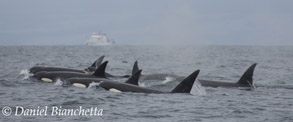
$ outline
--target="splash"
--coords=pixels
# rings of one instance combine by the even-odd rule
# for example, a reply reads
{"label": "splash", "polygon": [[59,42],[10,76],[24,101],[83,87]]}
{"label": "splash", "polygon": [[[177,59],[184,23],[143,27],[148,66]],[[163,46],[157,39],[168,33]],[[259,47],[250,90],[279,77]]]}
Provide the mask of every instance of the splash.
{"label": "splash", "polygon": [[61,79],[57,79],[55,83],[55,86],[62,86],[63,85],[63,81]]}
{"label": "splash", "polygon": [[174,81],[175,79],[176,78],[172,77],[167,76],[166,79],[161,83],[165,84],[171,81]]}
{"label": "splash", "polygon": [[25,75],[29,74],[29,70],[28,69],[24,69],[20,71],[19,75]]}
{"label": "splash", "polygon": [[22,80],[30,79],[28,78],[34,74],[30,74],[28,69],[23,69],[25,70],[21,70],[19,74],[19,75],[23,75],[24,77]]}
{"label": "splash", "polygon": [[154,80],[146,80],[142,82],[139,82],[139,86],[141,87],[145,87],[158,86],[163,86],[171,81],[174,81],[174,78],[171,77],[167,78],[166,76],[166,80],[162,81]]}
{"label": "splash", "polygon": [[144,82],[141,82],[140,81],[139,86],[144,87],[146,87],[146,84]]}
{"label": "splash", "polygon": [[206,91],[204,87],[203,88],[198,80],[197,79],[194,83],[193,88],[192,86],[191,94],[198,95],[206,95]]}
{"label": "splash", "polygon": [[99,86],[100,83],[94,82],[93,82],[89,84],[88,88],[97,88],[95,87]]}

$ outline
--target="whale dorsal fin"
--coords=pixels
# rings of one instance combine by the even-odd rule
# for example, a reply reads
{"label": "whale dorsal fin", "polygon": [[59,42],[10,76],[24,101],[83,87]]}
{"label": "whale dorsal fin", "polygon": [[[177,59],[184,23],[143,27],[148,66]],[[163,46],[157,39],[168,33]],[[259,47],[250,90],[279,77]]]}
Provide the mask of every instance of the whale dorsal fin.
{"label": "whale dorsal fin", "polygon": [[102,78],[106,77],[105,74],[105,69],[107,65],[108,61],[106,61],[100,65],[95,71],[93,74],[94,76],[98,77],[102,77]]}
{"label": "whale dorsal fin", "polygon": [[132,76],[133,75],[137,72],[139,71],[138,64],[138,62],[136,60],[133,66],[132,72]]}
{"label": "whale dorsal fin", "polygon": [[106,55],[103,55],[99,57],[91,66],[92,67],[99,67],[101,64],[105,56]]}
{"label": "whale dorsal fin", "polygon": [[125,83],[136,85],[138,86],[138,83],[140,75],[142,70],[140,70],[138,71],[131,76]]}
{"label": "whale dorsal fin", "polygon": [[190,93],[191,90],[196,78],[197,78],[198,74],[199,74],[200,70],[197,70],[195,71],[187,77],[179,84],[170,92],[175,93]]}
{"label": "whale dorsal fin", "polygon": [[245,72],[241,77],[237,83],[238,84],[241,86],[246,86],[253,87],[253,73],[255,68],[257,64],[255,63],[251,65]]}

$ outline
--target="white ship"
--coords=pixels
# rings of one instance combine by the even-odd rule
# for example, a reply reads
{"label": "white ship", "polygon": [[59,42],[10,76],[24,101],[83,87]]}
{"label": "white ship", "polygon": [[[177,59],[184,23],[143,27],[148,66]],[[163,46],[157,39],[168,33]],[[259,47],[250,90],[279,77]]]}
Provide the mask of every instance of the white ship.
{"label": "white ship", "polygon": [[115,42],[111,40],[109,40],[106,36],[106,34],[100,32],[98,33],[93,33],[90,39],[88,40],[87,41],[87,45],[111,45],[115,44]]}

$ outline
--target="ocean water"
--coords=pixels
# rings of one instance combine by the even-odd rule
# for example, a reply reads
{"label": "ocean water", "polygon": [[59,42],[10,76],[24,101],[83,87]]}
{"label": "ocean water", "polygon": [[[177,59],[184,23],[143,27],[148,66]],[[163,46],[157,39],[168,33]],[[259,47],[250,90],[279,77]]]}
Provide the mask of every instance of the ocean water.
{"label": "ocean water", "polygon": [[[1,46],[0,51],[0,107],[1,111],[0,116],[0,121],[11,121],[15,122],[20,121],[59,121],[63,122],[72,121],[99,121],[104,122],[112,121],[143,122],[155,122],[202,121],[207,122],[222,121],[241,122],[245,121],[284,122],[293,122],[293,46],[89,46]],[[222,81],[225,82],[237,82],[240,77],[249,66],[254,63],[258,63],[253,76],[256,89],[252,90],[240,90],[236,88],[215,88],[205,87],[195,84],[191,94],[155,94],[133,93],[115,93],[104,90],[100,88],[87,88],[65,87],[61,85],[62,81],[55,83],[49,83],[37,82],[29,79],[28,68],[35,66],[55,66],[82,69],[88,66],[101,55],[106,55],[104,60],[108,60],[107,72],[117,75],[121,75],[130,74],[134,61],[138,61],[139,67],[143,70],[142,74],[153,74],[157,73],[172,74],[180,76],[187,76],[197,69],[201,70],[198,79]],[[58,115],[52,116],[51,112],[53,107],[63,107],[59,110],[68,109],[78,109],[81,107],[85,109],[96,108],[103,110],[99,116],[90,115],[86,116],[78,115]],[[164,80],[140,81],[141,86],[164,91],[170,91],[180,82],[168,77]],[[22,106],[25,110],[39,109],[39,110],[47,108],[47,116],[28,115],[24,115],[24,111],[20,111]],[[120,81],[124,81],[128,79],[115,79]],[[18,113],[14,112],[18,109]],[[7,115],[10,111],[11,115]],[[11,110],[7,109],[9,106]]]}

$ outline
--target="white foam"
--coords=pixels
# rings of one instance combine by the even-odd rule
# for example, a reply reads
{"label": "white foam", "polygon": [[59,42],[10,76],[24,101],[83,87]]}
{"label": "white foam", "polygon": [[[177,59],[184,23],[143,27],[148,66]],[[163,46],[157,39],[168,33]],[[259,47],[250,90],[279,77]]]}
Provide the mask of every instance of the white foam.
{"label": "white foam", "polygon": [[55,83],[55,86],[62,86],[63,85],[63,81],[59,79],[57,79]]}
{"label": "white foam", "polygon": [[206,95],[206,91],[204,87],[203,88],[198,80],[197,79],[194,83],[193,88],[192,86],[191,94],[200,95]]}
{"label": "white foam", "polygon": [[23,80],[30,79],[28,78],[34,74],[30,74],[28,69],[23,69],[25,70],[21,70],[19,74],[19,75],[23,75],[24,76]]}
{"label": "white foam", "polygon": [[139,85],[141,87],[146,87],[146,84],[144,82],[140,82]]}
{"label": "white foam", "polygon": [[25,75],[29,74],[29,70],[28,69],[24,69],[20,71],[19,75]]}
{"label": "white foam", "polygon": [[161,83],[165,84],[171,81],[174,81],[175,79],[175,78],[167,76],[163,82]]}
{"label": "white foam", "polygon": [[93,82],[89,84],[88,88],[96,88],[97,85],[98,87],[100,83]]}

